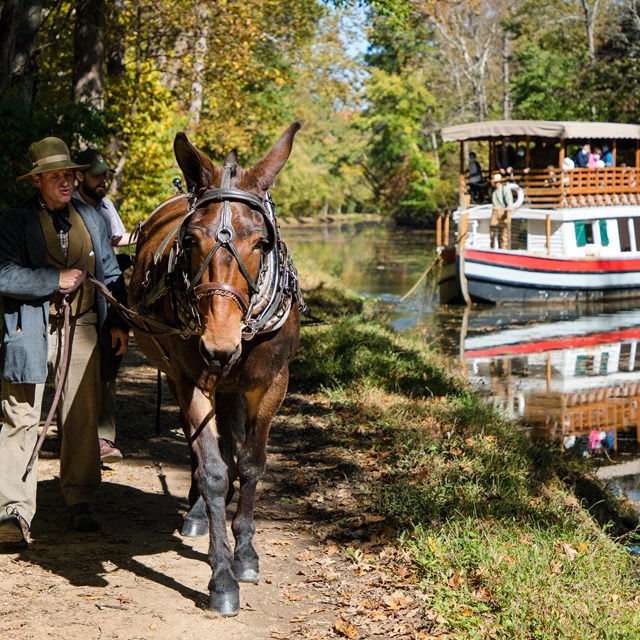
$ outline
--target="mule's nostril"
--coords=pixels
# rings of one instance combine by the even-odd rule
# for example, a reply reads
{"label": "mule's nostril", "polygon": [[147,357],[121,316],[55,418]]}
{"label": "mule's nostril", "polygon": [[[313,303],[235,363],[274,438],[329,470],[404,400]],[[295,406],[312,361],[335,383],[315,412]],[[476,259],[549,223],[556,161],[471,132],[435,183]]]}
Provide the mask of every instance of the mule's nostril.
{"label": "mule's nostril", "polygon": [[241,344],[227,349],[217,349],[209,345],[201,338],[199,345],[199,350],[208,367],[212,371],[226,370],[239,359],[241,352]]}

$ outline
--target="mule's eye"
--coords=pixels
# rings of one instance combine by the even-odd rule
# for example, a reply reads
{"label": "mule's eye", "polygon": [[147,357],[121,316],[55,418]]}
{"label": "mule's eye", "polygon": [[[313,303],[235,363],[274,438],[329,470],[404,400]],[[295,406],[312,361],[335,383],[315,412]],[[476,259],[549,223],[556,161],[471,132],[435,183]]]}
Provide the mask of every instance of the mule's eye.
{"label": "mule's eye", "polygon": [[197,246],[199,242],[197,236],[192,235],[188,235],[184,237],[183,241],[183,245],[185,248],[189,248],[193,246]]}
{"label": "mule's eye", "polygon": [[254,250],[266,251],[269,243],[269,241],[267,237],[262,237],[257,240],[257,241],[254,246]]}

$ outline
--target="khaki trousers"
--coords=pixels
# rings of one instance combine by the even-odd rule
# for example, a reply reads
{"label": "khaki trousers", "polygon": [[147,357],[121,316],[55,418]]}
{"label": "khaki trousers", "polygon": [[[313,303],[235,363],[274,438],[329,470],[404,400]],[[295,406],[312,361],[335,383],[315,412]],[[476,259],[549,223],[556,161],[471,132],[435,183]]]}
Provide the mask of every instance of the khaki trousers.
{"label": "khaki trousers", "polygon": [[104,380],[101,382],[100,403],[100,408],[98,422],[98,437],[109,441],[114,442],[116,438],[117,397],[116,394],[116,379]]}
{"label": "khaki trousers", "polygon": [[[70,340],[69,367],[58,408],[62,429],[60,461],[60,481],[63,496],[67,504],[92,503],[101,481],[101,469],[97,436],[97,417],[100,394],[100,366],[95,313],[88,313],[70,323]],[[0,516],[15,508],[30,524],[36,511],[37,461],[26,479],[22,479],[30,457],[37,440],[45,384],[16,384],[2,380],[2,406],[4,414],[4,423],[0,432]],[[61,371],[59,367],[63,350],[62,321],[51,319],[48,343],[48,366],[57,386]]]}
{"label": "khaki trousers", "polygon": [[499,244],[499,248],[508,249],[510,244],[511,211],[508,209],[493,209],[490,220],[490,247],[495,248],[496,239],[498,239]]}

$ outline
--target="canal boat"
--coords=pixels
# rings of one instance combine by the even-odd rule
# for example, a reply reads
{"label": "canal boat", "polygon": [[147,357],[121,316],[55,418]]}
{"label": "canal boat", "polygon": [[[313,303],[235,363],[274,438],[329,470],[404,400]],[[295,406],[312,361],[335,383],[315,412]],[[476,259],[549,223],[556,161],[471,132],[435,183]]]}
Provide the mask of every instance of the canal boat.
{"label": "canal boat", "polygon": [[[437,243],[441,259],[440,302],[485,303],[619,300],[640,297],[640,125],[629,124],[510,120],[482,122],[447,127],[441,131],[443,142],[458,142],[460,146],[460,169],[459,206],[455,211],[438,218]],[[505,148],[511,151],[512,167],[502,167],[502,181],[512,189],[514,196],[507,246],[491,247],[490,224],[492,208],[488,183],[507,155]],[[573,157],[586,144],[608,150],[591,167],[581,168]],[[472,149],[487,170],[482,176],[482,182],[469,185],[465,159]]]}
{"label": "canal boat", "polygon": [[591,442],[586,451],[591,450],[599,444],[603,433],[609,440],[610,449],[617,450],[621,433],[627,443],[640,442],[640,309],[624,308],[610,312],[546,322],[521,322],[495,327],[495,314],[469,307],[465,312],[460,338],[460,355],[462,368],[470,384],[510,418],[522,423],[535,435],[550,439],[568,448],[578,442]]}

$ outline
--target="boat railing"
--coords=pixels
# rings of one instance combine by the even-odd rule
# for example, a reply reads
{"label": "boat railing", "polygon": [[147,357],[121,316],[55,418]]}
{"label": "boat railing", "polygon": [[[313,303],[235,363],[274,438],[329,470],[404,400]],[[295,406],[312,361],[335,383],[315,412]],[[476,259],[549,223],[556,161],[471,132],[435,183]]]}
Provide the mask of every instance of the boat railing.
{"label": "boat railing", "polygon": [[610,167],[591,169],[576,168],[565,170],[553,167],[542,170],[531,170],[527,172],[515,172],[512,179],[523,188],[525,196],[525,205],[534,208],[554,209],[572,207],[626,205],[640,204],[640,176],[637,169],[632,167]]}

